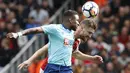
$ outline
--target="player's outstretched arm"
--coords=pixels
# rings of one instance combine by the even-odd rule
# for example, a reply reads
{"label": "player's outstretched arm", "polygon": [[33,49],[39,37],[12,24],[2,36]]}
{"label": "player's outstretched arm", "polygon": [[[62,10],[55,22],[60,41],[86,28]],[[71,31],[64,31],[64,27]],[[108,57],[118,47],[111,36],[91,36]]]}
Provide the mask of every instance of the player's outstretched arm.
{"label": "player's outstretched arm", "polygon": [[30,64],[34,62],[34,60],[35,60],[39,57],[46,53],[47,51],[48,53],[48,44],[47,44],[41,48],[34,53],[29,59],[18,65],[19,70],[23,68],[28,67]]}
{"label": "player's outstretched arm", "polygon": [[44,32],[42,28],[40,27],[34,27],[36,28],[31,28],[24,30],[20,32],[14,33],[9,33],[7,34],[7,38],[15,38],[19,37],[23,35],[32,34],[39,33],[43,33]]}
{"label": "player's outstretched arm", "polygon": [[74,51],[72,55],[76,58],[82,60],[87,60],[97,63],[103,63],[103,61],[102,57],[97,55],[93,56],[89,55],[83,53],[78,50],[77,50],[75,51]]}

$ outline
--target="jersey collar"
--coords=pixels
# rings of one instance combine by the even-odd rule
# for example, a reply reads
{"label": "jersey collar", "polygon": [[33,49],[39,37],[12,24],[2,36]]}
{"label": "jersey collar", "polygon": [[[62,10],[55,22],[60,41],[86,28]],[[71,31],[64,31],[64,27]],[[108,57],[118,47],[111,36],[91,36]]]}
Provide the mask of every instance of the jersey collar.
{"label": "jersey collar", "polygon": [[62,27],[67,31],[71,32],[72,31],[63,25],[65,24],[62,24]]}

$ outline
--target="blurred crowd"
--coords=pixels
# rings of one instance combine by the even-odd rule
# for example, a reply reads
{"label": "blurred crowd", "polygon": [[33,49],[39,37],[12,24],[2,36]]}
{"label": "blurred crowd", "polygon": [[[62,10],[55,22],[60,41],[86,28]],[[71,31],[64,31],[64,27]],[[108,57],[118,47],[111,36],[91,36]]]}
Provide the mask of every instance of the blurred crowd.
{"label": "blurred crowd", "polygon": [[[76,73],[130,73],[130,1],[128,0],[92,0],[94,1],[99,5],[100,9],[100,13],[98,16],[97,20],[98,24],[98,28],[96,32],[93,36],[91,40],[90,38],[87,42],[80,45],[80,51],[81,51],[86,54],[95,55],[99,55],[103,57],[104,62],[105,63],[101,64],[94,63],[90,61],[81,61],[73,58],[72,60],[73,64],[73,72]],[[20,49],[21,48],[34,36],[32,35],[24,36],[17,39],[8,39],[5,37],[6,33],[11,32],[16,32],[21,31],[25,29],[40,26],[46,24],[47,24],[49,19],[54,13],[62,4],[65,0],[59,0],[61,1],[55,0],[24,0],[26,1],[20,0],[0,0],[0,69],[4,67],[11,59],[13,57],[17,54]],[[78,4],[78,7],[76,4],[75,8],[79,14],[81,18],[81,20],[85,18],[82,14],[82,13],[81,9],[83,4],[89,0],[76,0]],[[39,69],[42,63],[42,59],[40,62],[36,61],[29,69],[30,73],[36,73],[34,69],[38,69],[36,67]]]}
{"label": "blurred crowd", "polygon": [[17,39],[8,39],[6,38],[6,34],[10,32],[18,32],[28,28],[31,28],[43,25],[48,23],[49,21],[49,19],[62,4],[65,1],[63,0],[56,2],[59,0],[0,0],[0,70],[16,55],[19,51],[28,41],[29,40],[34,36],[32,35],[24,36],[20,37]]}
{"label": "blurred crowd", "polygon": [[[94,34],[92,39],[89,39],[89,41],[80,45],[80,50],[85,53],[87,54],[94,55],[99,55],[103,57],[104,63],[102,64],[98,64],[88,61],[83,61],[75,60],[73,66],[74,73],[130,73],[130,0],[94,0],[100,7],[100,15],[99,13],[97,20],[98,18],[98,29],[95,34]],[[84,19],[83,18],[81,10],[82,3],[81,6],[77,7],[77,11],[79,12],[82,19]]]}

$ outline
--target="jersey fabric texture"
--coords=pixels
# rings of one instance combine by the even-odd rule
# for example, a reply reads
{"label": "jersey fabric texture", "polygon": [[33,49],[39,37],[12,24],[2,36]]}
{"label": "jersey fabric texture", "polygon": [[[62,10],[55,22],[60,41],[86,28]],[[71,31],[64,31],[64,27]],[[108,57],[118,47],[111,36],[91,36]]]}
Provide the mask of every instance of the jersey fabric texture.
{"label": "jersey fabric texture", "polygon": [[65,28],[63,24],[52,24],[48,25],[41,26],[42,30],[43,28],[44,33],[48,35],[49,41],[48,56],[48,62],[49,64],[53,64],[65,66],[71,66],[71,61],[72,51],[74,40],[74,31],[72,30],[68,30],[70,29]]}
{"label": "jersey fabric texture", "polygon": [[[47,64],[48,58],[49,57],[46,57],[43,62],[42,67],[41,65],[41,70],[44,70],[40,73],[44,73],[43,72],[46,67],[48,63]],[[73,45],[73,52],[79,47],[80,41],[78,38],[77,41],[76,39]],[[73,62],[73,61],[72,60],[72,62]]]}

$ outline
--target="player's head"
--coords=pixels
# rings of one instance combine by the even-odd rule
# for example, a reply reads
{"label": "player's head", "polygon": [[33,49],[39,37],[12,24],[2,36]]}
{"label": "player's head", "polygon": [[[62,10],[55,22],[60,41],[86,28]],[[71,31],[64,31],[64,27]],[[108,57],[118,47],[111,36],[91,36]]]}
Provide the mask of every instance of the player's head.
{"label": "player's head", "polygon": [[76,29],[79,24],[79,16],[77,12],[73,10],[69,10],[65,11],[65,12],[63,16],[63,22],[69,24],[69,26],[72,30],[76,30]]}
{"label": "player's head", "polygon": [[84,19],[86,20],[82,20],[80,23],[80,27],[79,25],[75,32],[76,39],[77,38],[79,38],[83,41],[87,41],[90,37],[91,39],[92,34],[96,31],[97,27],[97,25],[93,19]]}

